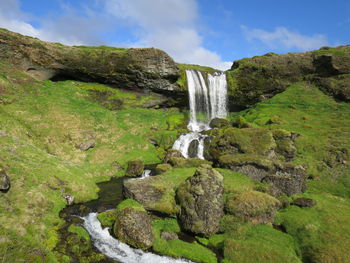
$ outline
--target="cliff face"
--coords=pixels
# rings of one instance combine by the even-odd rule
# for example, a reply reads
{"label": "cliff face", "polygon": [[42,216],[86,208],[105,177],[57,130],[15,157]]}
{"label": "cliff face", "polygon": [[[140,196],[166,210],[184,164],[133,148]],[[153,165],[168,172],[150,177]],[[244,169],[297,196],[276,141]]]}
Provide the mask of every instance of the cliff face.
{"label": "cliff face", "polygon": [[152,48],[147,48],[127,49],[106,47],[64,46],[60,44],[44,42],[34,38],[28,37],[2,29],[0,29],[0,59],[10,61],[11,63],[19,66],[25,71],[39,80],[50,80],[72,79],[104,83],[113,84],[117,87],[131,89],[137,88],[148,89],[156,91],[174,91],[179,89],[179,86],[175,83],[180,74],[178,66],[169,55],[160,50]]}
{"label": "cliff face", "polygon": [[283,91],[290,85],[295,82],[306,80],[319,87],[325,92],[333,96],[337,99],[345,101],[350,101],[350,46],[339,46],[341,47],[331,48],[325,47],[312,52],[300,53],[292,53],[280,55],[271,53],[265,55],[242,59],[234,62],[231,69],[227,73],[229,85],[229,92],[232,103],[243,106],[248,106],[271,97],[274,95]]}

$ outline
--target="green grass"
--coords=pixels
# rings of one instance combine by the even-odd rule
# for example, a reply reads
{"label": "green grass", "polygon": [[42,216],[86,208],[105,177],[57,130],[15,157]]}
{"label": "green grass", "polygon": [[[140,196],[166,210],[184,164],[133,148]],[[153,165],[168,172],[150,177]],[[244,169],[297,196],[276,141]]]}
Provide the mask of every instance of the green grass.
{"label": "green grass", "polygon": [[153,226],[153,231],[155,239],[153,246],[154,251],[159,253],[177,258],[186,258],[192,260],[196,262],[211,263],[217,263],[216,255],[212,251],[196,242],[190,243],[178,239],[176,240],[165,240],[161,238],[161,231],[174,232],[180,232],[180,227],[175,219],[164,219],[162,220],[155,220],[152,222]]}
{"label": "green grass", "polygon": [[[8,193],[0,195],[0,237],[0,262],[57,262],[57,256],[52,251],[58,241],[57,231],[64,222],[57,216],[66,203],[61,193],[73,194],[77,203],[97,198],[97,182],[106,181],[113,176],[120,176],[124,172],[115,168],[113,164],[117,161],[124,169],[129,160],[140,159],[147,164],[159,163],[158,150],[149,141],[155,130],[167,130],[167,118],[177,112],[138,108],[111,111],[91,99],[90,89],[111,89],[102,85],[73,82],[38,82],[10,65],[0,62],[1,79],[6,81],[6,99],[7,103],[3,103],[4,94],[0,93],[0,129],[4,136],[0,136],[0,166],[6,170],[11,180],[11,188]],[[91,138],[96,141],[96,147],[84,152],[75,146]]]}
{"label": "green grass", "polygon": [[313,53],[320,56],[321,55],[329,55],[341,57],[350,57],[350,47],[336,48],[328,47],[324,47],[318,50],[314,51],[313,52]]}

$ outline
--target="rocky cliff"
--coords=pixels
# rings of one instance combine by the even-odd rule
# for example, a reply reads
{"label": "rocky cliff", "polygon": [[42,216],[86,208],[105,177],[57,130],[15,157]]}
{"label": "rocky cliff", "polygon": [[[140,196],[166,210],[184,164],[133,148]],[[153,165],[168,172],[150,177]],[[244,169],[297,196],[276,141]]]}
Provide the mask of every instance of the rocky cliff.
{"label": "rocky cliff", "polygon": [[283,91],[294,82],[303,81],[308,81],[318,86],[325,92],[333,96],[337,99],[350,102],[350,46],[340,46],[335,48],[324,47],[315,51],[303,53],[290,53],[281,55],[270,53],[263,56],[258,56],[251,58],[246,58],[233,62],[231,69],[227,73],[229,88],[229,93],[231,97],[231,102],[243,106],[248,106],[267,99]]}
{"label": "rocky cliff", "polygon": [[6,60],[21,67],[27,73],[39,80],[63,80],[68,79],[97,82],[107,84],[112,84],[119,88],[128,89],[141,89],[152,90],[160,92],[165,91],[173,91],[179,89],[179,86],[175,83],[180,74],[178,66],[169,55],[159,49],[149,48],[135,48],[127,49],[102,46],[98,47],[74,46],[65,46],[58,43],[51,43],[28,37],[2,29],[0,29],[0,60]]}

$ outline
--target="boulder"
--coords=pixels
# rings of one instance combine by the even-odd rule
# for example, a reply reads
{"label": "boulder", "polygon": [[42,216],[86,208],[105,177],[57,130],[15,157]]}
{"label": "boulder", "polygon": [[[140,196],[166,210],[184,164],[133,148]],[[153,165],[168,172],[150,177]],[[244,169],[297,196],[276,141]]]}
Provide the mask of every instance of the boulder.
{"label": "boulder", "polygon": [[170,158],[169,162],[173,167],[178,168],[185,168],[198,167],[202,165],[203,164],[212,165],[212,162],[205,160],[197,158],[190,158],[184,159],[186,158],[171,157],[173,158]]}
{"label": "boulder", "polygon": [[168,149],[164,158],[164,162],[167,163],[169,162],[170,158],[174,157],[179,158],[183,158],[184,160],[184,157],[181,152],[175,149]]}
{"label": "boulder", "polygon": [[64,200],[65,199],[68,206],[73,205],[75,198],[73,195],[68,194],[64,193],[63,196]]}
{"label": "boulder", "polygon": [[199,142],[198,140],[192,140],[189,145],[188,150],[188,157],[191,158],[196,158],[198,154],[198,150]]}
{"label": "boulder", "polygon": [[83,151],[87,151],[87,150],[95,147],[96,145],[96,141],[92,139],[85,141],[81,143],[78,146],[77,144],[77,148]]}
{"label": "boulder", "polygon": [[237,195],[229,196],[226,204],[225,208],[227,212],[241,218],[254,224],[263,224],[272,223],[274,219],[277,209],[281,207],[281,203],[275,198],[265,193],[254,191],[244,192]]}
{"label": "boulder", "polygon": [[198,168],[194,176],[190,177],[183,183],[179,187],[177,191],[177,199],[181,208],[180,219],[181,224],[184,229],[193,233],[201,235],[209,236],[218,232],[221,217],[224,215],[223,206],[223,178],[221,174],[209,166],[204,165]]}
{"label": "boulder", "polygon": [[155,169],[157,175],[165,173],[168,171],[170,171],[172,168],[173,167],[169,164],[166,163],[162,164],[158,164]]}
{"label": "boulder", "polygon": [[209,124],[210,128],[223,128],[229,126],[230,126],[230,124],[228,120],[221,118],[215,118],[211,120]]}
{"label": "boulder", "polygon": [[138,177],[142,175],[144,170],[144,165],[142,161],[140,160],[132,160],[134,161],[129,161],[127,166],[126,175],[126,176],[131,177]]}
{"label": "boulder", "polygon": [[178,238],[178,237],[177,233],[172,232],[162,231],[161,234],[161,238],[165,240],[177,240]]}
{"label": "boulder", "polygon": [[159,180],[157,175],[152,177],[148,177],[142,180],[124,180],[123,187],[124,196],[135,200],[142,204],[145,209],[152,211],[156,211],[160,213],[170,215],[174,215],[178,212],[178,208],[175,201],[175,193],[171,185],[166,185],[163,187],[158,186],[157,181]]}
{"label": "boulder", "polygon": [[297,198],[293,200],[291,204],[294,205],[304,208],[310,208],[315,206],[316,205],[316,201],[314,199],[303,197],[299,197],[301,198]]}
{"label": "boulder", "polygon": [[128,244],[136,248],[145,249],[150,248],[153,244],[154,237],[153,236],[152,229],[151,220],[146,211],[142,209],[142,207],[127,206],[123,206],[121,202],[122,208],[117,207],[118,212],[115,223],[113,229],[114,233],[119,240]]}
{"label": "boulder", "polygon": [[9,190],[10,186],[10,180],[5,171],[0,169],[0,191],[1,191],[5,192]]}

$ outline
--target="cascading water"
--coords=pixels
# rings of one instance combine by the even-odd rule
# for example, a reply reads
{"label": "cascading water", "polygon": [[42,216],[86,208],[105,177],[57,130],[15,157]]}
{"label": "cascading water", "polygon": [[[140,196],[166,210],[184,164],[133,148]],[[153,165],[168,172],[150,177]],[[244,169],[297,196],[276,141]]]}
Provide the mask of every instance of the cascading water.
{"label": "cascading water", "polygon": [[183,259],[175,259],[168,257],[164,256],[160,256],[149,252],[145,252],[139,249],[132,248],[126,244],[119,241],[111,236],[107,228],[102,228],[101,224],[97,218],[97,213],[90,213],[90,214],[82,218],[84,221],[83,225],[90,235],[93,241],[96,248],[108,257],[118,262],[127,263],[190,263],[191,261]]}
{"label": "cascading water", "polygon": [[[185,158],[194,157],[204,159],[204,145],[206,136],[200,133],[201,132],[210,129],[209,122],[215,118],[223,118],[227,117],[227,88],[226,75],[223,73],[208,74],[206,83],[201,71],[189,69],[190,70],[186,70],[187,83],[189,95],[190,117],[188,128],[191,132],[180,136],[174,143],[173,148],[179,150]],[[193,146],[197,146],[195,150],[192,150]]]}

